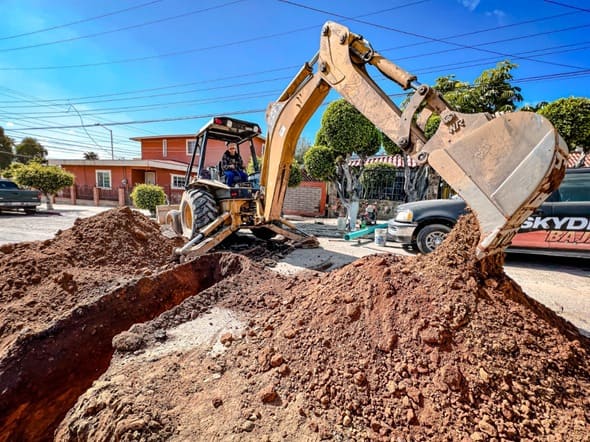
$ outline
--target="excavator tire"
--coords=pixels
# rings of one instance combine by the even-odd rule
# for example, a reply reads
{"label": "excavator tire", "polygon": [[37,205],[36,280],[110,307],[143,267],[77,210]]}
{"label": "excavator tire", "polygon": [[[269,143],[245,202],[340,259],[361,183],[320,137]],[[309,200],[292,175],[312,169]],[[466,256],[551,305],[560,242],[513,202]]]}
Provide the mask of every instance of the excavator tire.
{"label": "excavator tire", "polygon": [[182,226],[180,216],[180,211],[176,210],[170,210],[166,215],[166,224],[170,226],[175,233],[179,235],[182,235]]}
{"label": "excavator tire", "polygon": [[203,189],[192,189],[184,192],[180,206],[180,213],[182,233],[186,238],[191,239],[198,233],[201,228],[205,226],[218,217],[218,207],[216,201],[210,193]]}
{"label": "excavator tire", "polygon": [[258,228],[251,229],[253,235],[260,239],[265,240],[269,240],[275,236],[276,232],[268,228],[262,227]]}

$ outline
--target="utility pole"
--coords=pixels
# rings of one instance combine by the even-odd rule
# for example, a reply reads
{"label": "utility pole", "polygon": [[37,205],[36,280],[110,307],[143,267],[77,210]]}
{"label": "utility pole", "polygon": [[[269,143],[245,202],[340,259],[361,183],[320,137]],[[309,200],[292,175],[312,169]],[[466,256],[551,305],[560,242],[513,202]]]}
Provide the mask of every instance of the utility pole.
{"label": "utility pole", "polygon": [[101,124],[97,124],[101,127],[102,127],[110,132],[110,140],[111,154],[112,160],[114,160],[114,156],[113,141],[113,134],[112,130]]}

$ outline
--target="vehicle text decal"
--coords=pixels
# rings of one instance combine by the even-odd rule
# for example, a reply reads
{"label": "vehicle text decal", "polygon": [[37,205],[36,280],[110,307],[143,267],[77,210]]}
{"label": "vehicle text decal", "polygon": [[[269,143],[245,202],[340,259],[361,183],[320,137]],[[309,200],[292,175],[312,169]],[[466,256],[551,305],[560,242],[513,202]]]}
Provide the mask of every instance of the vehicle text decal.
{"label": "vehicle text decal", "polygon": [[521,226],[520,231],[535,230],[547,230],[570,231],[581,231],[590,230],[590,218],[586,217],[551,217],[533,216],[528,218]]}

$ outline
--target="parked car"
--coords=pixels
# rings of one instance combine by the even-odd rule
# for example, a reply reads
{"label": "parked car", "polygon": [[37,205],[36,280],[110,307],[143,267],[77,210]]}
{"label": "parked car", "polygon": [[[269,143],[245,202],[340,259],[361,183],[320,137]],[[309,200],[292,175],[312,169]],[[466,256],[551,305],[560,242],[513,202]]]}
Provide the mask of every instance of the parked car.
{"label": "parked car", "polygon": [[[590,258],[590,168],[568,169],[560,187],[523,223],[507,251]],[[466,203],[456,196],[450,199],[419,201],[399,205],[395,211],[395,217],[388,222],[388,235],[391,240],[401,243],[404,248],[417,250],[425,254],[431,252],[439,246],[456,223],[458,218],[467,211]]]}
{"label": "parked car", "polygon": [[0,211],[5,210],[23,210],[27,213],[35,213],[36,209],[41,203],[41,194],[39,191],[27,190],[19,188],[17,184],[10,180],[6,179],[0,179]]}

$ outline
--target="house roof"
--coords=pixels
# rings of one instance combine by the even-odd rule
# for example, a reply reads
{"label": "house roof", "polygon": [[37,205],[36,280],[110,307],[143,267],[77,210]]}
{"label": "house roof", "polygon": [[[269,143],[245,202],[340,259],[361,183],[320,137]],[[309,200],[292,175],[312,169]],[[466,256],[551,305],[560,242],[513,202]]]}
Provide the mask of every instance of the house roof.
{"label": "house roof", "polygon": [[71,166],[91,166],[102,167],[109,166],[113,167],[120,166],[148,168],[168,169],[169,170],[186,172],[188,163],[171,160],[143,160],[139,159],[127,160],[95,160],[73,159],[50,159],[48,161],[50,165]]}
{"label": "house roof", "polygon": [[185,138],[192,139],[196,138],[196,133],[191,133],[193,134],[174,134],[172,135],[168,134],[149,136],[137,137],[133,137],[129,140],[138,141],[153,139],[162,139],[181,138]]}
{"label": "house roof", "polygon": [[[365,165],[375,163],[381,163],[390,164],[396,167],[404,167],[404,161],[402,155],[398,154],[394,155],[378,155],[370,157],[365,161]],[[360,166],[361,162],[360,158],[356,158],[349,161],[349,165],[354,166]],[[412,158],[408,158],[408,163],[410,167],[416,167],[417,165],[416,161]]]}
{"label": "house roof", "polygon": [[[399,153],[395,155],[378,155],[370,157],[366,160],[365,164],[380,163],[392,164],[396,167],[404,167],[403,158]],[[590,167],[590,155],[579,152],[573,152],[568,155],[567,164],[567,168],[580,167]],[[349,160],[349,165],[354,166],[360,166],[361,160],[357,158]],[[417,163],[411,158],[409,158],[409,167],[416,167]],[[582,158],[583,154],[585,158]]]}
{"label": "house roof", "polygon": [[[196,139],[196,132],[191,134],[187,134],[159,135],[139,137],[133,137],[129,139],[131,140],[141,142],[142,140],[165,139],[181,138],[186,139]],[[254,138],[258,138],[265,142],[265,137],[261,134],[254,137]]]}

